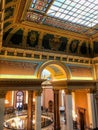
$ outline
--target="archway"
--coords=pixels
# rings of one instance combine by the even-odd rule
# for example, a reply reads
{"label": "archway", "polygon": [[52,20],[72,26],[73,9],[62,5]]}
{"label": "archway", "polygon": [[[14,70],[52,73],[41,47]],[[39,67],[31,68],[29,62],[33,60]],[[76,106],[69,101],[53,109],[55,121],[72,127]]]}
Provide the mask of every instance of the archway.
{"label": "archway", "polygon": [[[66,80],[70,78],[70,74],[66,66],[66,65],[61,62],[55,61],[47,61],[49,62],[45,62],[39,69],[37,77],[38,76],[39,78],[46,79],[46,80],[42,85],[43,90],[42,93],[42,99],[43,101],[41,102],[42,107],[46,113],[49,112],[53,112],[54,114],[54,128],[55,130],[59,130],[60,128],[60,117],[61,117],[60,115],[61,111],[65,112],[65,99],[63,88],[62,90],[61,86],[58,86],[58,89],[55,89],[52,83],[56,81],[61,83],[62,81],[66,82]],[[63,117],[63,119],[65,115],[64,113]],[[51,104],[50,102],[51,100]]]}
{"label": "archway", "polygon": [[[55,61],[48,61],[44,63],[43,63],[38,70],[37,77],[40,78],[41,78],[42,71],[45,69],[47,69],[50,73],[51,71],[52,76],[56,78],[57,80],[62,79],[70,79],[70,73],[66,66],[66,65],[61,62]],[[57,75],[58,73],[60,77],[56,77]]]}
{"label": "archway", "polygon": [[[51,89],[52,87],[50,81],[58,81],[65,80],[65,81],[70,78],[70,73],[66,66],[66,65],[61,62],[55,61],[48,61],[44,63],[43,63],[39,69],[38,72],[37,77],[39,78],[46,79],[46,81],[42,84],[44,84],[43,87],[44,87],[42,97],[43,102],[42,106],[46,108],[46,109],[48,108],[48,104],[49,100],[52,100],[53,102],[53,90]],[[64,93],[61,89],[60,91],[60,101],[61,99],[60,105],[61,109],[65,109],[63,108],[64,106],[64,97],[61,95],[65,95],[62,93]],[[49,95],[50,92],[52,96],[51,99],[49,99],[50,95],[47,96],[47,91]],[[45,105],[45,100],[47,101]],[[46,90],[45,88],[46,86]],[[47,97],[49,98],[46,98]]]}

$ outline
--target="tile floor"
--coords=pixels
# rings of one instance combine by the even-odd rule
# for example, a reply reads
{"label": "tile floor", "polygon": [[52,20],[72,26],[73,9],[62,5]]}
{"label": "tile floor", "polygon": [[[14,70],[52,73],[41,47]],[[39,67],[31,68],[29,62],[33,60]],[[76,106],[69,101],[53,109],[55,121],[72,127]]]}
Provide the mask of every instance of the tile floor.
{"label": "tile floor", "polygon": [[[61,126],[61,130],[67,130],[66,127],[63,114],[61,114],[60,120]],[[53,123],[49,126],[41,129],[44,130],[54,130],[53,124],[54,125]],[[4,128],[3,130],[10,130],[5,128]],[[50,114],[50,113],[49,112],[49,114]]]}

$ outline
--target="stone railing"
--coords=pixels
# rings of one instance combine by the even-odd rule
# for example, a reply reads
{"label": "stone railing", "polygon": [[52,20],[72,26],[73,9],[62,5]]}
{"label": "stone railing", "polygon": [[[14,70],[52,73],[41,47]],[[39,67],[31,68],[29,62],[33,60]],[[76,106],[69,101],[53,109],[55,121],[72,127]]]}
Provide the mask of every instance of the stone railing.
{"label": "stone railing", "polygon": [[92,59],[92,61],[94,64],[98,64],[98,57],[96,57]]}
{"label": "stone railing", "polygon": [[0,57],[6,57],[4,58],[11,57],[26,59],[29,59],[34,60],[32,59],[39,60],[44,60],[42,61],[49,60],[53,60],[62,61],[68,63],[73,63],[84,64],[88,65],[93,64],[94,60],[93,62],[92,58],[81,57],[79,56],[69,55],[62,53],[58,52],[56,53],[49,51],[42,50],[36,49],[38,50],[32,50],[20,49],[16,48],[2,47],[2,49],[0,51]]}

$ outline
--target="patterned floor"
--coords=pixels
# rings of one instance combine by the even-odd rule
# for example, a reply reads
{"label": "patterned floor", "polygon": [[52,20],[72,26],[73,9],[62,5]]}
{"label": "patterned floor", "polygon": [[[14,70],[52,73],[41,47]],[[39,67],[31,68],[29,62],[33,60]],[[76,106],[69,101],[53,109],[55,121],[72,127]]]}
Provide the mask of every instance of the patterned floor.
{"label": "patterned floor", "polygon": [[[61,114],[60,116],[60,120],[61,130],[67,130],[66,127],[64,118],[64,114]],[[47,127],[42,129],[43,130],[54,130],[54,124],[51,124],[51,125]],[[50,114],[51,114],[51,113],[50,112]]]}
{"label": "patterned floor", "polygon": [[[61,130],[68,130],[66,129],[66,125],[65,125],[64,116],[62,114],[60,118]],[[42,130],[54,130],[54,126],[53,125],[55,125],[53,123],[49,126],[44,128],[42,128]],[[9,129],[4,128],[3,130],[9,130]],[[51,114],[51,113],[48,113]],[[11,130],[11,129],[10,130]]]}

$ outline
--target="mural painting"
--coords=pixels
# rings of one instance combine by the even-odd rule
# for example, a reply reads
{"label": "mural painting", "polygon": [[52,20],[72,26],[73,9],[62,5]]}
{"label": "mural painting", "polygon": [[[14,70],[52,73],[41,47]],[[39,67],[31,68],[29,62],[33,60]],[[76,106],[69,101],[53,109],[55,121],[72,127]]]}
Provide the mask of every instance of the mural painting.
{"label": "mural painting", "polygon": [[80,49],[81,54],[85,54],[83,55],[87,54],[87,49],[86,42],[83,42],[80,48]]}
{"label": "mural painting", "polygon": [[21,45],[22,43],[23,34],[23,30],[21,29],[20,29],[15,32],[10,40],[10,44],[11,43],[15,45]]}
{"label": "mural painting", "polygon": [[72,77],[90,77],[91,78],[93,74],[93,70],[92,67],[84,67],[76,66],[72,66],[68,65],[69,70],[71,71]]}
{"label": "mural painting", "polygon": [[12,61],[0,60],[0,64],[1,66],[0,70],[1,74],[12,74],[16,75],[14,74],[19,75],[20,74],[21,75],[25,75],[23,76],[28,75],[35,75],[35,73],[39,64],[40,63],[33,62],[29,62],[17,61],[19,62],[15,61]]}
{"label": "mural painting", "polygon": [[93,51],[90,45],[90,43],[88,43],[88,53],[91,58],[93,55]]}
{"label": "mural painting", "polygon": [[29,33],[28,31],[27,42],[28,46],[31,47],[36,47],[38,44],[39,33],[35,31],[30,31]]}
{"label": "mural painting", "polygon": [[47,34],[45,35],[44,35],[42,43],[43,48],[45,49],[49,49],[55,51],[65,51],[68,39],[67,41],[67,38],[58,36],[56,35]]}
{"label": "mural painting", "polygon": [[94,41],[94,54],[98,54],[98,41]]}
{"label": "mural painting", "polygon": [[76,53],[78,49],[78,47],[79,41],[77,40],[72,40],[70,45],[69,49],[71,52],[72,53]]}

